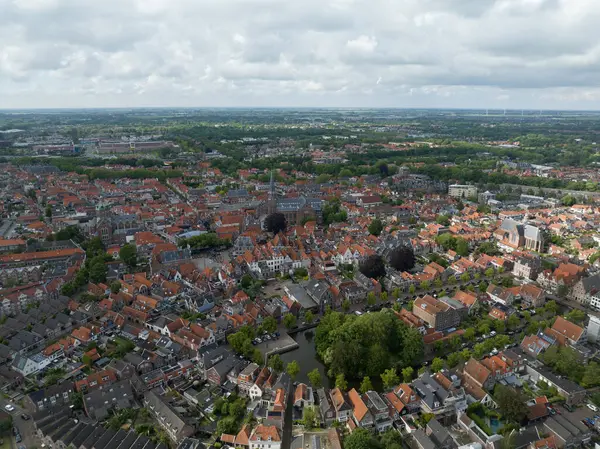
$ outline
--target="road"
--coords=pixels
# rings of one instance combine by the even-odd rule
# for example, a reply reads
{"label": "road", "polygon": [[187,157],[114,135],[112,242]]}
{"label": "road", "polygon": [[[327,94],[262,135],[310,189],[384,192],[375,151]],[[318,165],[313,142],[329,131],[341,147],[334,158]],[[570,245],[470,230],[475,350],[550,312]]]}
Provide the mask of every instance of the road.
{"label": "road", "polygon": [[15,410],[11,413],[13,418],[13,425],[19,429],[23,441],[17,444],[12,433],[10,438],[13,449],[17,449],[21,444],[27,448],[34,447],[40,447],[40,442],[35,435],[35,431],[33,421],[32,419],[24,420],[20,416],[25,413],[29,415],[29,411],[25,410],[19,403],[12,402],[3,397],[0,397],[0,406],[4,411],[6,405],[10,403],[15,407]]}
{"label": "road", "polygon": [[282,449],[290,449],[292,440],[293,416],[293,392],[294,386],[291,384],[288,393],[286,409],[285,409],[283,430],[282,441],[281,445]]}

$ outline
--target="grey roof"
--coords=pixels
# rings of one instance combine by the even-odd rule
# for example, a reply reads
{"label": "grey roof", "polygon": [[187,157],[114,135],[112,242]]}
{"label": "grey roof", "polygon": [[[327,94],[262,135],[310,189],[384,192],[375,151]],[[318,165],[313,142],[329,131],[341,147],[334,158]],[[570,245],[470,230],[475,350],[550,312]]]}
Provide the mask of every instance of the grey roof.
{"label": "grey roof", "polygon": [[[114,449],[118,447],[122,441],[126,438],[127,434],[126,430],[120,429],[112,439],[108,441],[105,447],[105,449]],[[100,449],[95,447],[94,445],[94,449]]]}
{"label": "grey roof", "polygon": [[68,447],[70,444],[79,434],[87,424],[80,422],[78,423],[77,423],[75,427],[72,427],[72,431],[62,439],[63,443]]}
{"label": "grey roof", "polygon": [[329,395],[326,393],[324,388],[318,388],[316,392],[319,402],[319,406],[323,419],[329,411],[335,411]]}
{"label": "grey roof", "polygon": [[308,206],[312,208],[316,211],[320,211],[322,206],[322,200],[317,198],[307,198],[302,196],[295,198],[286,198],[277,200],[276,210],[285,212],[288,211],[297,211],[303,208],[303,207]]}
{"label": "grey roof", "polygon": [[437,446],[442,446],[444,442],[445,442],[451,437],[449,433],[445,427],[443,427],[435,418],[430,420],[427,426],[431,431],[430,437]]}
{"label": "grey roof", "polygon": [[160,421],[167,425],[177,433],[181,432],[187,424],[182,418],[157,395],[151,391],[147,391],[144,396],[144,401],[153,412],[155,415],[159,416]]}
{"label": "grey roof", "polygon": [[542,239],[542,235],[540,229],[537,227],[529,225],[525,225],[524,230],[524,237],[527,239],[537,240],[541,240]]}
{"label": "grey roof", "polygon": [[137,439],[137,435],[134,431],[130,431],[119,445],[120,446],[114,446],[114,449],[129,449]]}
{"label": "grey roof", "polygon": [[133,400],[133,394],[129,380],[125,380],[110,385],[102,386],[84,396],[85,407],[90,417],[97,419],[101,419],[107,416],[109,409],[114,407],[121,408],[126,408],[131,407]]}
{"label": "grey roof", "polygon": [[233,189],[228,191],[227,196],[230,198],[234,198],[245,197],[249,196],[248,190],[244,189]]}
{"label": "grey roof", "polygon": [[114,431],[110,429],[106,429],[104,434],[98,438],[94,445],[93,444],[93,449],[105,449],[110,441],[111,441],[116,434],[115,431]]}
{"label": "grey roof", "polygon": [[573,435],[567,429],[560,424],[552,417],[550,417],[544,422],[544,426],[554,433],[558,436],[565,441],[569,439]]}
{"label": "grey roof", "polygon": [[596,274],[596,275],[585,278],[584,277],[581,281],[583,286],[586,293],[595,293],[599,291],[600,291],[600,274]]}
{"label": "grey roof", "polygon": [[441,406],[448,396],[448,392],[430,376],[429,372],[425,372],[422,376],[414,381],[413,386],[420,397],[431,409],[438,408],[433,405],[437,401]]}
{"label": "grey roof", "polygon": [[78,434],[73,440],[71,444],[75,447],[78,448],[87,438],[94,430],[96,428],[92,425],[88,425],[86,424],[85,426]]}
{"label": "grey roof", "polygon": [[88,437],[82,444],[83,448],[88,449],[92,449],[93,446],[96,441],[104,434],[106,430],[102,427],[98,427],[93,430],[93,431]]}
{"label": "grey roof", "polygon": [[425,449],[436,449],[435,445],[432,441],[425,433],[422,429],[419,429],[412,433],[414,439],[417,443],[420,448]]}

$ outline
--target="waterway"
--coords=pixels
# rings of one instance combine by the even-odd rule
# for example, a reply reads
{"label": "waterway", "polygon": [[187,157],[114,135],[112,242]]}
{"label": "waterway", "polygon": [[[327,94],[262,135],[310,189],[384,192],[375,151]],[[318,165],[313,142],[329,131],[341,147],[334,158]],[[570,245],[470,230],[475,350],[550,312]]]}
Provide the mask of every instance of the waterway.
{"label": "waterway", "polygon": [[[310,384],[308,377],[308,373],[316,368],[321,374],[324,388],[335,388],[335,379],[329,379],[327,376],[327,368],[319,359],[316,352],[315,341],[316,329],[308,329],[291,336],[300,346],[296,349],[280,355],[285,364],[295,360],[299,363],[300,371],[295,381],[303,383]],[[375,390],[382,391],[382,383],[380,378],[370,378]],[[359,389],[361,380],[355,379],[347,379],[348,387]]]}
{"label": "waterway", "polygon": [[325,366],[317,357],[314,339],[316,331],[315,329],[310,329],[298,333],[293,336],[294,340],[299,344],[298,348],[289,352],[282,354],[281,357],[285,364],[295,360],[300,365],[300,371],[295,381],[310,384],[307,374],[316,368],[320,371],[324,387],[334,388],[334,382],[327,378],[327,370]]}

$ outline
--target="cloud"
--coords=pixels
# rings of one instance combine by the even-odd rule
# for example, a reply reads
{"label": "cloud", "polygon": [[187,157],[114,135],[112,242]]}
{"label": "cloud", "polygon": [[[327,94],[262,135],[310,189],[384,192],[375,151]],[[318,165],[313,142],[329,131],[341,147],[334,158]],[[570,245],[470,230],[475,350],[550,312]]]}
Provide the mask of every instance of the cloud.
{"label": "cloud", "polygon": [[0,0],[0,107],[217,106],[328,106],[437,107],[597,108],[600,88],[600,3],[595,0],[344,0],[289,2],[269,0]]}

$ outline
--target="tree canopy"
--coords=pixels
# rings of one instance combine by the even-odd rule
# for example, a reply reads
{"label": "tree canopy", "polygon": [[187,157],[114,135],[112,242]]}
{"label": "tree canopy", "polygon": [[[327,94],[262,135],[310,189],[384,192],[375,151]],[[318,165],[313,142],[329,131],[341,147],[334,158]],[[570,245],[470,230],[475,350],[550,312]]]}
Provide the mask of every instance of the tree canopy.
{"label": "tree canopy", "polygon": [[407,271],[413,268],[415,264],[415,258],[413,250],[409,246],[401,245],[396,248],[390,253],[389,260],[390,265],[394,268],[399,271]]}
{"label": "tree canopy", "polygon": [[287,226],[286,220],[284,214],[275,212],[267,216],[265,220],[265,229],[270,232],[276,234],[285,230]]}
{"label": "tree canopy", "polygon": [[365,376],[378,377],[387,369],[392,367],[400,369],[411,365],[420,359],[423,353],[423,343],[421,335],[416,330],[409,328],[388,309],[360,316],[347,315],[337,312],[332,312],[325,315],[317,327],[315,340],[317,352],[329,369],[329,373],[332,377],[343,373],[347,379],[360,379]]}
{"label": "tree canopy", "polygon": [[384,276],[386,273],[385,264],[381,256],[376,254],[368,257],[360,263],[359,268],[360,272],[366,276],[370,278],[378,278]]}

